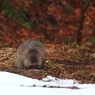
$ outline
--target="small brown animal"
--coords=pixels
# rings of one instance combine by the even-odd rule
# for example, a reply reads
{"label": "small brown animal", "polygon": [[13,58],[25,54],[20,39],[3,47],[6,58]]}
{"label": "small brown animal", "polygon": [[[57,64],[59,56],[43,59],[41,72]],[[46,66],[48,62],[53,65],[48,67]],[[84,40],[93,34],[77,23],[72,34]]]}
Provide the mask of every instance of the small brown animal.
{"label": "small brown animal", "polygon": [[46,56],[46,51],[45,47],[42,43],[32,39],[29,39],[25,41],[26,42],[21,43],[19,47],[18,46],[17,55],[18,53],[17,57],[14,62],[14,66],[18,69],[29,68],[38,68],[39,69],[43,67],[45,62]]}

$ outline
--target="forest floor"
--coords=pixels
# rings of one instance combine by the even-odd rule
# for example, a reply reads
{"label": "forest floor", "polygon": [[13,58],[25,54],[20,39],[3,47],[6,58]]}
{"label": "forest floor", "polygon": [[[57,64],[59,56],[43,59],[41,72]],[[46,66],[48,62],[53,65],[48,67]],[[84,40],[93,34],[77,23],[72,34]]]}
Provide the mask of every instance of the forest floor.
{"label": "forest floor", "polygon": [[45,45],[47,48],[47,56],[46,63],[43,69],[40,70],[36,69],[29,69],[17,70],[13,65],[14,60],[16,57],[16,51],[18,50],[11,48],[0,48],[0,71],[5,71],[15,73],[29,77],[39,79],[41,79],[47,76],[48,75],[54,76],[59,78],[74,79],[80,81],[80,83],[95,83],[95,50],[88,47],[81,45],[83,46],[77,46],[63,45],[55,45],[45,44]]}

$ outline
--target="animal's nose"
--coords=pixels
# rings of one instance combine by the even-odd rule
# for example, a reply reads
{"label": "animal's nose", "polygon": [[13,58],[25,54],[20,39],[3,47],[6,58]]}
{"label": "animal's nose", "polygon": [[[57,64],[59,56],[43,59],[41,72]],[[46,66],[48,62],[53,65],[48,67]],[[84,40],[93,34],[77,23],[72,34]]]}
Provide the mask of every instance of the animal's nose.
{"label": "animal's nose", "polygon": [[32,57],[32,63],[37,63],[38,61],[37,57]]}

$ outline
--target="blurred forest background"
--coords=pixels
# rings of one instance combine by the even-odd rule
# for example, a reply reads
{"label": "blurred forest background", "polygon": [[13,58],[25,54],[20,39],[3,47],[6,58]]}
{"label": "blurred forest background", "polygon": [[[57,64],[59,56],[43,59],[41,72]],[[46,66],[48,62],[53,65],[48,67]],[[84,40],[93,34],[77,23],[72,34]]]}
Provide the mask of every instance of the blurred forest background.
{"label": "blurred forest background", "polygon": [[42,42],[43,43],[57,44],[61,44],[65,43],[67,44],[76,43],[79,45],[87,43],[89,41],[92,46],[92,43],[94,47],[95,41],[95,0],[12,0],[0,0],[0,47],[4,47],[9,46],[16,48],[17,48],[18,44],[22,42],[27,39],[32,38],[30,39],[35,39]]}
{"label": "blurred forest background", "polygon": [[[74,79],[81,81],[83,83],[95,83],[95,0],[0,0],[0,71],[7,71],[27,76],[29,77],[36,78],[40,79],[48,75],[50,75],[61,78]],[[13,64],[16,57],[16,54],[17,48],[21,42],[22,42],[27,39],[33,39],[37,40],[41,42],[46,46],[47,54],[46,63],[44,67],[40,70],[29,69],[17,70],[14,66]]]}

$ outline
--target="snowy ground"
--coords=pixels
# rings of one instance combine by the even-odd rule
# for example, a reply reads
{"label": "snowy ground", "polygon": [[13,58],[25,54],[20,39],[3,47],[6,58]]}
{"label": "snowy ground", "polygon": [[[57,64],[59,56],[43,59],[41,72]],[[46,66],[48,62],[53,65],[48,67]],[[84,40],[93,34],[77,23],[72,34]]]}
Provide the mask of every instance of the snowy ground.
{"label": "snowy ground", "polygon": [[[49,76],[46,77],[48,78],[45,78],[42,80],[33,79],[22,76],[16,74],[0,71],[0,95],[95,95],[95,84],[80,84],[76,81],[72,80],[65,80],[59,79]],[[80,88],[78,89],[71,89],[65,87],[72,87],[74,86]],[[55,88],[59,86],[59,87],[63,87],[61,88]],[[53,88],[49,88],[52,86],[53,86]]]}

